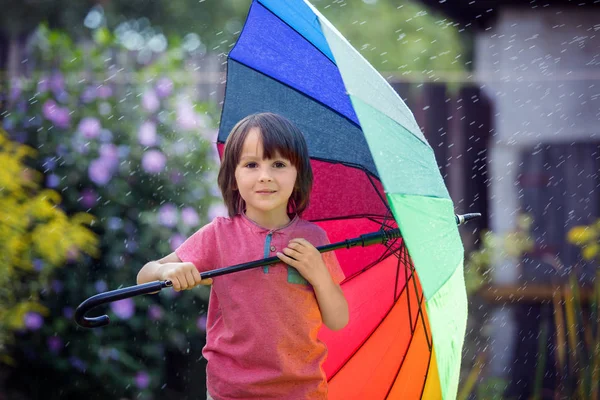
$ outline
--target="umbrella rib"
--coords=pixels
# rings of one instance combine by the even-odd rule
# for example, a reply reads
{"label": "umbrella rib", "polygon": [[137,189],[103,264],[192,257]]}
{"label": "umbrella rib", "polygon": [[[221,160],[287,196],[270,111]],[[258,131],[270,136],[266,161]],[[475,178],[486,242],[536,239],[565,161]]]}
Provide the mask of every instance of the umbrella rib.
{"label": "umbrella rib", "polygon": [[425,373],[425,378],[423,382],[423,386],[421,391],[421,395],[420,397],[422,398],[427,381],[428,377],[428,374],[430,369],[432,357],[433,353],[431,349],[430,349],[428,362],[427,366],[427,370]]}
{"label": "umbrella rib", "polygon": [[[419,301],[419,312],[421,317],[421,321],[423,325],[424,329],[424,332],[429,349],[431,350],[433,346],[432,339],[431,341],[430,336],[428,333],[427,326],[424,315],[422,311],[422,309],[424,301],[424,296],[423,294],[421,298]],[[415,285],[416,287],[416,282]]]}
{"label": "umbrella rib", "polygon": [[[387,311],[383,317],[379,322],[364,340],[356,348],[346,359],[335,371],[330,377],[329,381],[335,377],[347,364],[354,356],[372,336],[378,329],[392,311],[396,302],[395,300],[391,307]],[[412,334],[411,339],[412,341]]]}
{"label": "umbrella rib", "polygon": [[[388,213],[391,213],[391,211],[390,207],[379,191],[375,184],[375,183],[370,175],[367,175],[375,191],[385,205],[388,211]],[[382,185],[383,187],[383,184]],[[385,192],[385,189],[384,190]]]}
{"label": "umbrella rib", "polygon": [[[409,350],[414,337],[414,335],[411,335],[407,349],[397,370],[395,379],[392,382],[385,397],[387,399],[390,394],[396,380],[401,370],[405,360],[406,360],[406,356]],[[431,349],[430,350],[428,364],[427,369],[423,382],[423,388],[421,391],[421,396],[422,396],[427,379],[430,363],[431,365],[431,354],[432,356]]]}
{"label": "umbrella rib", "polygon": [[410,306],[410,296],[407,295],[407,299],[409,316],[409,324],[411,328],[411,337],[405,353],[399,366],[398,366],[395,378],[391,383],[385,398],[389,396],[399,375],[414,337],[417,322],[420,316],[423,324],[424,332],[428,346],[429,352],[429,358],[421,392],[421,396],[422,396],[425,386],[431,362],[432,348],[424,318],[422,307],[424,296],[423,294],[419,300],[415,271],[409,256],[408,251],[405,245],[401,246],[402,256],[398,263],[399,267],[401,264],[401,260],[407,261],[410,265],[411,275],[409,279],[408,272],[409,268],[405,268],[406,280],[406,290],[408,291],[409,284],[407,280],[412,279],[415,292],[417,296],[417,300],[419,304],[419,308],[415,322],[415,326],[413,327],[411,307]]}
{"label": "umbrella rib", "polygon": [[[415,334],[414,333],[412,314],[412,310],[410,304],[410,297],[411,296],[407,295],[408,310],[409,318],[409,325],[411,329],[411,334]],[[401,256],[399,259],[398,264],[400,266],[402,260],[406,262],[407,260],[408,262],[408,255],[406,251],[402,251]],[[408,283],[410,278],[409,275],[409,268],[405,268],[405,280],[407,288],[406,289],[408,294],[409,290],[408,288],[409,284]],[[405,244],[401,247],[406,250],[406,248]],[[413,275],[411,271],[411,276]]]}
{"label": "umbrella rib", "polygon": [[[376,218],[381,218],[381,216],[376,214],[354,214],[356,215],[351,215],[340,218],[333,217],[327,218],[311,219],[311,222],[317,222],[338,221],[344,219],[367,219],[375,223],[379,224],[381,222]],[[389,227],[390,229],[393,227]]]}
{"label": "umbrella rib", "polygon": [[365,272],[385,259],[393,255],[398,251],[394,250],[387,246],[385,246],[385,250],[384,251],[377,259],[370,263],[360,270],[357,271],[353,274],[346,278],[343,282],[347,282],[353,279],[361,274]]}
{"label": "umbrella rib", "polygon": [[[392,305],[380,321],[369,334],[351,354],[347,358],[335,371],[330,377],[329,380],[333,379],[337,374],[354,356],[358,351],[371,337],[374,333],[378,329],[397,303],[397,299],[394,299]],[[382,260],[398,252],[398,250],[392,250],[387,246],[385,251],[378,261],[374,262],[364,269],[352,275],[343,282],[346,282],[358,276],[363,272],[377,264]],[[405,288],[408,288],[408,281],[406,281],[404,285]],[[412,332],[412,323],[411,326],[411,334]],[[386,255],[384,254],[389,253]],[[396,283],[397,286],[397,280]]]}

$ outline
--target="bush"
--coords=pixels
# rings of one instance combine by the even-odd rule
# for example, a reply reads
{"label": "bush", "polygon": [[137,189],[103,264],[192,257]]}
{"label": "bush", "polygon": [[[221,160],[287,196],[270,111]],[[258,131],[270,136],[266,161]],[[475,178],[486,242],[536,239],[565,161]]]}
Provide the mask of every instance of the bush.
{"label": "bush", "polygon": [[[0,208],[3,212],[0,223],[0,350],[5,350],[7,345],[13,344],[14,333],[26,330],[34,331],[40,328],[43,322],[43,316],[48,314],[48,309],[40,301],[40,294],[50,289],[50,278],[58,267],[62,266],[67,260],[74,261],[80,258],[81,254],[97,255],[97,238],[85,225],[93,225],[94,219],[90,214],[79,213],[70,218],[59,207],[61,198],[55,191],[39,189],[39,175],[26,166],[25,158],[36,154],[31,148],[9,141],[5,132],[0,129],[0,164],[4,167],[0,172]],[[2,361],[12,363],[12,359],[5,354]]]}
{"label": "bush", "polygon": [[[209,104],[196,102],[192,74],[184,67],[185,51],[177,47],[153,55],[151,63],[134,62],[138,54],[123,49],[119,39],[103,28],[93,32],[93,40],[75,44],[64,34],[40,26],[32,42],[30,63],[36,66],[31,79],[14,80],[11,92],[13,106],[2,122],[11,137],[36,149],[39,156],[35,167],[44,177],[44,185],[62,196],[66,214],[84,212],[95,216],[94,232],[99,236],[98,258],[85,257],[49,274],[51,289],[40,292],[40,302],[48,311],[39,327],[21,332],[9,352],[13,364],[9,369],[13,390],[33,398],[118,398],[123,397],[152,398],[166,389],[165,357],[170,353],[196,353],[203,345],[204,314],[209,288],[198,288],[180,295],[168,288],[156,296],[147,296],[111,303],[112,324],[103,328],[88,330],[77,327],[72,319],[74,307],[95,293],[135,284],[136,274],[145,263],[169,254],[191,233],[223,211],[215,185],[217,156],[214,144],[214,111]],[[69,244],[68,238],[57,242],[47,236],[43,245],[62,250]]]}

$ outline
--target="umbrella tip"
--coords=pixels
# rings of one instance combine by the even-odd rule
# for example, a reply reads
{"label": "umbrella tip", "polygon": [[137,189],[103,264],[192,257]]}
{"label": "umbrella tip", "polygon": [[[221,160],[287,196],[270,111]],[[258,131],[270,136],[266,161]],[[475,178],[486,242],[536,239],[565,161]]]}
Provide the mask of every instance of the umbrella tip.
{"label": "umbrella tip", "polygon": [[456,222],[459,226],[464,224],[470,220],[481,217],[481,213],[466,213],[468,214],[463,214],[461,215],[457,214],[455,215],[456,219]]}

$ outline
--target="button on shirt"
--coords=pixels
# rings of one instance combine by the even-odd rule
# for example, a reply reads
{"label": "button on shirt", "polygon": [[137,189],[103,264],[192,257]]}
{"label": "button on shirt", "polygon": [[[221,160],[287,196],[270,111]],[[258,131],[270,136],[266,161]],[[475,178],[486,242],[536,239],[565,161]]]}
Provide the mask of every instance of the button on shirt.
{"label": "button on shirt", "polygon": [[[325,400],[327,396],[327,385],[322,366],[326,356],[326,348],[316,337],[323,322],[313,289],[295,269],[282,263],[214,277],[210,296],[207,321],[207,341],[202,353],[207,360],[207,389],[215,399],[264,398],[293,399],[307,398]],[[274,230],[265,229],[242,214],[231,218],[217,218],[190,237],[175,252],[182,261],[192,262],[200,272],[261,259],[285,248],[292,238],[304,238],[316,247],[329,244],[325,230],[296,216],[287,226]],[[333,251],[321,254],[335,282],[339,283],[345,278]]]}

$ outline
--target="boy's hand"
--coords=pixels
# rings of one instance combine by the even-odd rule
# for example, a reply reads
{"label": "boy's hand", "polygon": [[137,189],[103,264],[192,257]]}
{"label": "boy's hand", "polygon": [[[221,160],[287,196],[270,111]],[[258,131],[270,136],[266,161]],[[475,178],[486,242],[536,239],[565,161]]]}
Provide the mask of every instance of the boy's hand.
{"label": "boy's hand", "polygon": [[323,260],[320,252],[309,242],[302,238],[294,238],[289,242],[287,247],[277,254],[278,258],[287,264],[297,269],[300,274],[314,287],[323,284],[327,284],[333,282],[330,274]]}
{"label": "boy's hand", "polygon": [[169,263],[161,264],[157,272],[157,274],[160,280],[169,280],[172,282],[174,290],[178,291],[190,289],[198,285],[212,285],[212,279],[202,279],[200,274],[193,263],[189,262],[181,262],[179,263]]}

